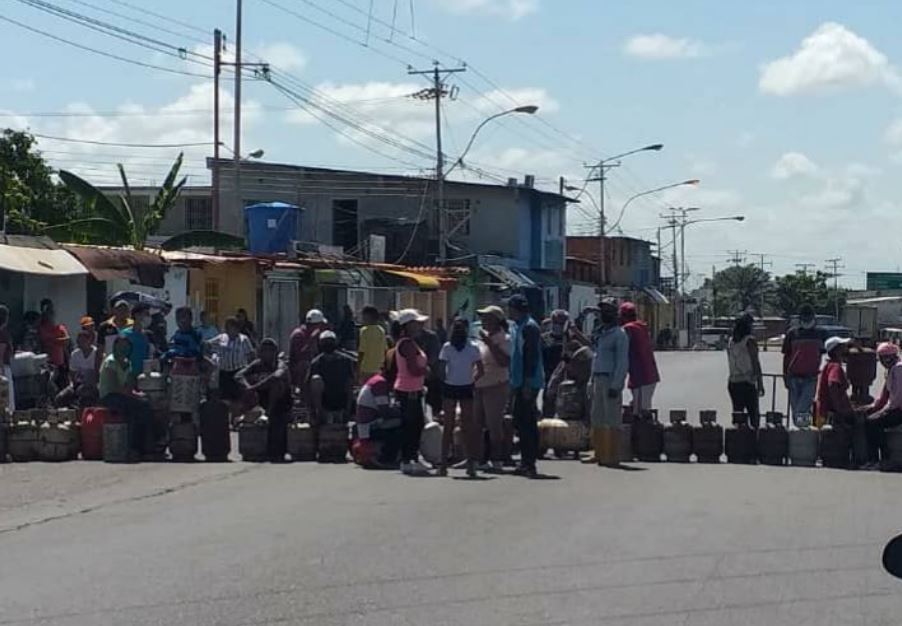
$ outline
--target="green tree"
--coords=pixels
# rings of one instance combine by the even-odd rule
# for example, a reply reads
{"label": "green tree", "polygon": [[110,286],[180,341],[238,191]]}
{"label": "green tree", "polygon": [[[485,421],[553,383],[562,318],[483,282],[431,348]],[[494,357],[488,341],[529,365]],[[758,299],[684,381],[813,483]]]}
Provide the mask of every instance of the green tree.
{"label": "green tree", "polygon": [[[124,191],[116,202],[90,183],[69,171],[61,170],[59,175],[64,184],[82,199],[85,209],[82,215],[68,223],[51,226],[46,229],[47,233],[57,239],[73,242],[101,245],[129,246],[137,250],[144,250],[149,237],[156,234],[167,213],[175,205],[187,178],[177,180],[184,156],[180,153],[151,203],[145,209],[133,198],[125,171],[121,164],[117,165]],[[160,245],[164,249],[176,249],[194,246],[207,246],[221,248],[240,248],[245,245],[242,238],[215,231],[189,231],[167,239]]]}
{"label": "green tree", "polygon": [[6,231],[13,234],[38,234],[45,226],[65,223],[75,218],[78,214],[80,207],[77,197],[64,186],[54,180],[54,171],[45,161],[37,149],[34,137],[28,133],[5,128],[0,136],[0,207],[5,211]]}
{"label": "green tree", "polygon": [[718,315],[736,315],[747,309],[752,308],[762,314],[769,308],[773,299],[773,290],[770,274],[755,265],[739,265],[729,267],[716,273],[713,280],[713,286],[715,294],[715,308]]}
{"label": "green tree", "polygon": [[787,317],[797,314],[799,307],[805,303],[810,303],[818,314],[834,315],[834,302],[838,297],[840,309],[844,304],[846,299],[846,292],[843,288],[835,291],[829,284],[830,275],[819,271],[811,274],[799,271],[795,273],[776,278],[776,302],[781,313]]}

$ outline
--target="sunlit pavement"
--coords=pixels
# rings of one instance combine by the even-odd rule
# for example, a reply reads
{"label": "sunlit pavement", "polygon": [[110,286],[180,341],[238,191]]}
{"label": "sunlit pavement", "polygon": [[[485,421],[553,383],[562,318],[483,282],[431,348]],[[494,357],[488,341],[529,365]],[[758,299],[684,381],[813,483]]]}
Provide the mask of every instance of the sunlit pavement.
{"label": "sunlit pavement", "polygon": [[[881,572],[880,557],[884,543],[902,529],[901,475],[813,469],[656,464],[634,465],[639,471],[609,470],[567,461],[546,461],[539,468],[548,480],[532,481],[507,475],[476,480],[403,477],[395,473],[366,472],[351,466],[226,464],[109,466],[97,462],[0,466],[0,624],[317,624],[517,624],[715,625],[728,624],[898,624],[902,606],[902,583]],[[659,399],[694,411],[725,399],[724,354],[667,354],[660,358],[665,380]],[[711,388],[710,396],[698,397],[698,387]]]}

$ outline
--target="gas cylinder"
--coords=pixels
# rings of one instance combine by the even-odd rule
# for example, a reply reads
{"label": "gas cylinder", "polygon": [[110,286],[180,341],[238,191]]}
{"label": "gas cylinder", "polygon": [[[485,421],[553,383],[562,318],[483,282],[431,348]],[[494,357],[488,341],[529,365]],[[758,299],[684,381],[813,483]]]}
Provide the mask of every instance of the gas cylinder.
{"label": "gas cylinder", "polygon": [[433,465],[438,465],[441,461],[441,454],[443,430],[442,426],[437,422],[430,419],[425,425],[421,436],[420,447],[421,454],[426,461]]}
{"label": "gas cylinder", "polygon": [[634,460],[632,443],[632,423],[623,423],[619,430],[619,458],[621,462],[631,462]]}
{"label": "gas cylinder", "polygon": [[268,418],[262,420],[258,418],[257,420],[250,421],[242,420],[238,425],[239,452],[245,462],[265,462],[268,458]]}
{"label": "gas cylinder", "polygon": [[82,414],[81,425],[81,452],[83,460],[103,460],[103,427],[105,422],[109,415],[108,409],[101,407],[91,407],[85,409]]}
{"label": "gas cylinder", "polygon": [[287,439],[287,450],[293,461],[298,462],[308,462],[316,460],[317,449],[316,432],[309,423],[295,421],[288,426]]}
{"label": "gas cylinder", "polygon": [[9,408],[10,390],[9,380],[5,375],[0,375],[0,415],[5,414]]}
{"label": "gas cylinder", "polygon": [[208,399],[201,403],[199,415],[202,452],[206,462],[223,462],[228,461],[228,457],[231,450],[231,443],[229,413],[229,407],[224,401],[216,399]]}
{"label": "gas cylinder", "polygon": [[556,407],[557,417],[566,421],[581,421],[584,419],[586,406],[586,396],[585,389],[578,385],[575,381],[568,380],[563,382],[559,385],[556,400]]}
{"label": "gas cylinder", "polygon": [[763,429],[759,429],[757,447],[760,463],[768,465],[785,465],[789,453],[789,434],[785,427],[782,423],[777,423],[768,421]]}
{"label": "gas cylinder", "polygon": [[810,427],[789,430],[788,436],[788,455],[791,465],[795,467],[815,467],[819,454],[819,438],[820,434],[818,430]]}
{"label": "gas cylinder", "polygon": [[8,460],[8,432],[9,425],[4,419],[0,419],[0,464],[6,463]]}
{"label": "gas cylinder", "polygon": [[885,458],[882,460],[884,465],[894,468],[902,468],[902,429],[898,428],[894,428],[886,430],[886,441]]}
{"label": "gas cylinder", "polygon": [[756,431],[750,427],[747,423],[736,423],[736,425],[726,430],[725,435],[725,451],[728,463],[749,464],[755,464],[757,461],[757,438]]}
{"label": "gas cylinder", "polygon": [[348,430],[346,425],[336,424],[320,425],[317,434],[317,460],[321,463],[343,463],[347,461],[347,456],[349,448]]}
{"label": "gas cylinder", "polygon": [[826,424],[821,428],[820,439],[820,455],[823,467],[848,469],[850,462],[851,440],[850,434],[848,429],[844,427],[835,427],[830,424]]}
{"label": "gas cylinder", "polygon": [[169,403],[169,398],[167,390],[166,378],[159,371],[144,371],[137,378],[137,389],[145,394],[153,411],[168,411]]}
{"label": "gas cylinder", "polygon": [[47,462],[59,462],[71,460],[73,448],[72,441],[76,439],[77,435],[68,422],[59,423],[46,420],[39,428],[37,448],[37,455],[39,460]]}
{"label": "gas cylinder", "polygon": [[724,450],[724,434],[722,426],[716,423],[717,418],[716,411],[710,410],[704,410],[699,413],[700,425],[693,428],[692,440],[693,444],[693,451],[698,463],[719,463]]}
{"label": "gas cylinder", "polygon": [[13,420],[10,426],[8,437],[8,451],[11,458],[14,462],[27,462],[35,460],[37,456],[38,430],[27,411],[17,411],[13,416]]}
{"label": "gas cylinder", "polygon": [[194,413],[198,409],[203,388],[203,379],[199,372],[197,364],[195,359],[176,358],[170,376],[169,410],[173,412],[184,413]]}
{"label": "gas cylinder", "polygon": [[171,418],[169,430],[169,448],[173,461],[182,462],[189,462],[194,461],[198,450],[198,435],[197,428],[190,414],[174,414]]}
{"label": "gas cylinder", "polygon": [[126,463],[132,460],[129,444],[129,426],[124,417],[115,413],[108,413],[103,424],[103,460],[108,463]]}
{"label": "gas cylinder", "polygon": [[633,446],[636,458],[642,462],[660,462],[664,444],[663,433],[663,426],[658,421],[655,413],[648,413],[634,418],[632,426]]}
{"label": "gas cylinder", "polygon": [[664,430],[664,451],[667,461],[674,462],[689,463],[692,451],[692,428],[686,423],[687,413],[685,410],[672,410],[670,413],[670,423]]}

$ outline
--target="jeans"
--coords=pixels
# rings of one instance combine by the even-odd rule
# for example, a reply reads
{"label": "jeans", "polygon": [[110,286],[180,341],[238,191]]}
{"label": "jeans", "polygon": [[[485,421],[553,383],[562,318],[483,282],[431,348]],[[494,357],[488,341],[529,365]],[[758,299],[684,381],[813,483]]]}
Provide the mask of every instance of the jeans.
{"label": "jeans", "polygon": [[538,411],[536,402],[539,390],[524,388],[513,389],[513,414],[514,424],[519,434],[521,455],[521,465],[526,468],[535,469],[538,453],[538,441],[539,437],[537,415]]}
{"label": "jeans", "polygon": [[817,377],[787,377],[789,393],[789,399],[794,423],[798,427],[803,427],[811,424],[812,405],[814,400],[817,384]]}
{"label": "jeans", "polygon": [[871,416],[866,419],[865,424],[869,462],[879,462],[879,453],[882,452],[884,460],[887,458],[885,429],[892,428],[902,425],[902,410],[896,409],[882,414],[881,416]]}
{"label": "jeans", "polygon": [[748,416],[750,426],[755,429],[759,428],[760,424],[760,415],[758,390],[755,384],[747,382],[728,382],[728,390],[734,412],[745,412]]}
{"label": "jeans", "polygon": [[633,414],[638,415],[652,409],[653,401],[653,397],[658,383],[652,383],[650,384],[641,386],[631,389],[632,400],[631,403]]}
{"label": "jeans", "polygon": [[401,443],[401,459],[402,463],[418,461],[420,442],[425,421],[422,392],[405,392],[397,391],[396,395],[401,413],[402,424]]}

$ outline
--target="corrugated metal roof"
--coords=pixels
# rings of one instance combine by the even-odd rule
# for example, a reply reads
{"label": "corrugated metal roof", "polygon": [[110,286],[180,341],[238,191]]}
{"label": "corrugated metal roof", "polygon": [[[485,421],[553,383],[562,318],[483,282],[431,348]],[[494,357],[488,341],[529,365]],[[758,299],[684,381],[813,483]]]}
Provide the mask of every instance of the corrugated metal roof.
{"label": "corrugated metal roof", "polygon": [[65,244],[64,248],[81,262],[95,279],[105,281],[117,278],[126,279],[141,285],[158,288],[162,288],[165,283],[164,277],[168,266],[166,260],[154,253],[123,248],[92,246],[85,246],[73,244]]}
{"label": "corrugated metal roof", "polygon": [[44,237],[10,236],[3,236],[0,240],[0,268],[13,272],[37,275],[58,276],[86,275],[89,271],[75,258],[48,238]]}

